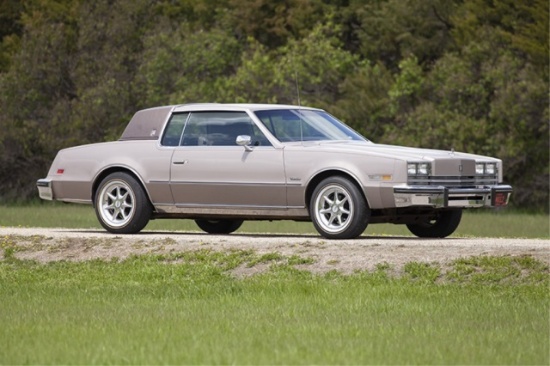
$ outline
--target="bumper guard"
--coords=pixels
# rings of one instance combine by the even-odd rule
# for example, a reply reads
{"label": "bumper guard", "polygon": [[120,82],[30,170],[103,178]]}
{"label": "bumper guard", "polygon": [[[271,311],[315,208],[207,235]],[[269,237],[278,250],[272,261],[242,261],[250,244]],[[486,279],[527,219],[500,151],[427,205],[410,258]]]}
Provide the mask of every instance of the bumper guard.
{"label": "bumper guard", "polygon": [[478,207],[498,207],[507,205],[513,188],[509,185],[498,185],[479,188],[452,188],[441,186],[410,186],[394,187],[394,196],[396,207],[427,206],[436,208],[457,207],[469,208]]}
{"label": "bumper guard", "polygon": [[51,179],[39,179],[36,184],[38,189],[39,195],[40,198],[46,200],[53,200],[53,191],[52,186]]}

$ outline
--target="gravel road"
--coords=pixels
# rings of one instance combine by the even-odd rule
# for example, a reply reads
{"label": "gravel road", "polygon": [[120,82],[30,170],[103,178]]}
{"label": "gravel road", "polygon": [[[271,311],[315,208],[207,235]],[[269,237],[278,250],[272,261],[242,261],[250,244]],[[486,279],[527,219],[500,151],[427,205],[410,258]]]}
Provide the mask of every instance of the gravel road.
{"label": "gravel road", "polygon": [[[420,239],[412,237],[382,237],[368,236],[353,240],[327,240],[315,235],[286,235],[252,234],[211,235],[195,232],[143,232],[138,235],[117,236],[101,230],[82,230],[55,228],[24,228],[0,227],[0,240],[14,240],[20,248],[16,253],[17,257],[45,262],[59,260],[79,260],[123,258],[133,254],[156,253],[173,253],[206,249],[214,251],[253,250],[259,254],[276,252],[286,256],[297,255],[314,259],[314,263],[306,266],[308,270],[319,273],[335,270],[345,273],[350,273],[356,270],[372,270],[379,264],[387,263],[398,272],[407,262],[438,263],[442,265],[459,258],[482,255],[531,256],[550,265],[550,240],[540,239],[462,238],[432,239]],[[261,266],[245,269],[243,275],[252,274],[262,270]]]}

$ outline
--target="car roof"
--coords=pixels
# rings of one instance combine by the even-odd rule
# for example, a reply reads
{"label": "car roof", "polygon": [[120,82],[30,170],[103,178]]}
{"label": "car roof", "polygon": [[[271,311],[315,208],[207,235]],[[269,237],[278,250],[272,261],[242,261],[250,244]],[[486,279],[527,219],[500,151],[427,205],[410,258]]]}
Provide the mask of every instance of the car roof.
{"label": "car roof", "polygon": [[296,109],[319,110],[316,108],[306,107],[293,105],[273,104],[237,103],[189,103],[191,104],[173,105],[173,112],[193,111],[197,111],[214,110],[218,109],[223,110],[240,110],[238,111],[247,110],[253,111],[260,110],[287,109]]}
{"label": "car roof", "polygon": [[189,103],[191,104],[169,105],[144,109],[136,112],[126,127],[119,140],[157,140],[166,121],[171,113],[176,112],[211,111],[251,111],[281,109],[296,109],[319,110],[314,108],[304,107],[292,105],[272,104],[246,104],[198,103]]}

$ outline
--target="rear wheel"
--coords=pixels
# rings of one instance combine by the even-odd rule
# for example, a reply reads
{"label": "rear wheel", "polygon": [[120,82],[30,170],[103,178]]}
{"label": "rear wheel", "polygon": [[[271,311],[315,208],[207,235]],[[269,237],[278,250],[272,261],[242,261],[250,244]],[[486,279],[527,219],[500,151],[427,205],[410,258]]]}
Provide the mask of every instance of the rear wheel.
{"label": "rear wheel", "polygon": [[197,219],[195,222],[199,228],[208,233],[213,234],[228,234],[233,232],[239,229],[243,222],[243,220],[214,220]]}
{"label": "rear wheel", "polygon": [[123,172],[117,172],[109,175],[99,185],[95,199],[95,207],[96,215],[101,225],[109,232],[119,234],[130,234],[137,233],[145,227],[151,218],[153,207],[141,186],[133,176]]}
{"label": "rear wheel", "polygon": [[417,224],[407,224],[407,228],[415,235],[422,238],[443,238],[449,236],[456,230],[460,223],[462,215],[462,210],[460,209],[444,211],[438,213],[436,218],[431,220],[426,220],[425,222]]}
{"label": "rear wheel", "polygon": [[324,179],[314,190],[310,203],[310,215],[313,223],[318,232],[324,237],[330,239],[352,239],[357,237],[363,233],[367,226],[370,213],[367,203],[357,186],[348,179],[340,176],[335,176]]}

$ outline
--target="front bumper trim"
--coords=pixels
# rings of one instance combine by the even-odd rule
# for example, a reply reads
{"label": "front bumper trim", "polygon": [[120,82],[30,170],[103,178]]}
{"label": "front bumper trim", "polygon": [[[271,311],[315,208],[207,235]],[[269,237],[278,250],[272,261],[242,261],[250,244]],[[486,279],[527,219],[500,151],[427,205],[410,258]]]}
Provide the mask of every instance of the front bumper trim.
{"label": "front bumper trim", "polygon": [[440,186],[406,186],[394,187],[394,198],[396,207],[425,206],[436,208],[459,207],[465,208],[482,207],[493,207],[506,206],[513,190],[510,185],[497,185],[478,188],[460,188]]}

